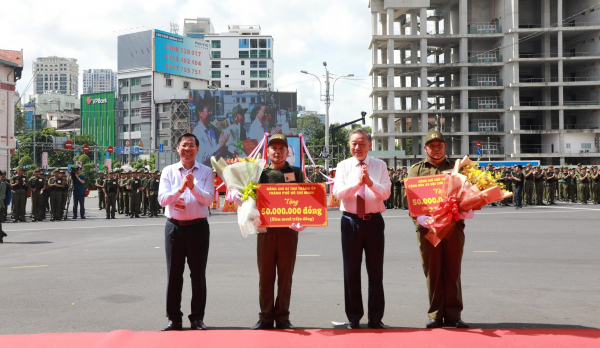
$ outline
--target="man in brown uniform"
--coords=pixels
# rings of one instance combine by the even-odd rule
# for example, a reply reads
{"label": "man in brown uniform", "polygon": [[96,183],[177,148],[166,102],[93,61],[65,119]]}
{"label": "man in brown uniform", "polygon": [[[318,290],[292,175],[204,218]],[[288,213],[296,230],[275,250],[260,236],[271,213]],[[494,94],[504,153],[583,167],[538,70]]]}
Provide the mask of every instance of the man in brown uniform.
{"label": "man in brown uniform", "polygon": [[[295,266],[298,237],[298,232],[302,231],[304,227],[291,226],[289,227],[267,228],[265,233],[257,233],[257,259],[259,274],[259,299],[260,307],[259,320],[251,329],[272,329],[274,320],[277,329],[295,329],[289,320],[289,309],[291,297],[293,271]],[[270,137],[267,151],[271,164],[264,169],[258,183],[305,183],[304,174],[300,168],[291,166],[286,161],[288,153],[288,145],[286,136],[282,134],[275,134]],[[237,191],[235,201],[241,203],[239,190]],[[276,277],[278,290],[276,300],[274,291]]]}
{"label": "man in brown uniform", "polygon": [[[453,327],[460,328],[468,328],[467,324],[461,320],[461,314],[463,307],[461,281],[461,265],[465,239],[464,230],[464,220],[457,221],[454,230],[435,247],[424,236],[430,231],[413,220],[416,228],[423,268],[427,281],[430,305],[428,312],[429,319],[426,325],[427,328]],[[431,129],[426,136],[424,148],[427,154],[426,159],[411,166],[408,176],[413,177],[433,175],[448,173],[453,169],[454,163],[449,161],[446,157],[446,151],[447,145],[441,132]]]}

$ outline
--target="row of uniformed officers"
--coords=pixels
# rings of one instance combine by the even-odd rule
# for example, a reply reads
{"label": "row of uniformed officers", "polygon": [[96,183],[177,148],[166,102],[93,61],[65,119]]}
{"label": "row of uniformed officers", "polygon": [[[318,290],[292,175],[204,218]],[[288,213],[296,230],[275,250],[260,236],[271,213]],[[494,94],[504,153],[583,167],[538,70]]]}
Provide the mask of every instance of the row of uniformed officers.
{"label": "row of uniformed officers", "polygon": [[106,219],[115,218],[116,211],[120,214],[125,214],[131,218],[138,218],[147,215],[150,217],[157,216],[162,209],[159,205],[157,199],[160,180],[160,172],[156,170],[150,171],[139,170],[125,171],[115,170],[108,172],[108,178],[104,178],[104,173],[99,173],[99,177],[96,182],[99,192],[99,209],[106,209]]}

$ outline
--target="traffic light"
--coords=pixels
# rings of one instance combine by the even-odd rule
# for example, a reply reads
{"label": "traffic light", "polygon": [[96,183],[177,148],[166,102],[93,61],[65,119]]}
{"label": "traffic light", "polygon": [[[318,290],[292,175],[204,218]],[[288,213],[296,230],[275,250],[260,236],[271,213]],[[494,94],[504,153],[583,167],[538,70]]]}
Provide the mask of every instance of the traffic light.
{"label": "traffic light", "polygon": [[367,124],[365,122],[365,117],[367,113],[363,111],[361,113],[362,119],[362,123],[363,125]]}

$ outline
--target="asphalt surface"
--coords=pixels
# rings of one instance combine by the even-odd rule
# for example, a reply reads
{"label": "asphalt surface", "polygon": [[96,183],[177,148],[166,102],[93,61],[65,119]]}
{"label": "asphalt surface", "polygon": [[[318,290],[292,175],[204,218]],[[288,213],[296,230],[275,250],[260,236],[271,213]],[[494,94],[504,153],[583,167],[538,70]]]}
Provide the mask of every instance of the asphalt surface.
{"label": "asphalt surface", "polygon": [[[164,217],[131,219],[119,214],[116,220],[105,220],[104,211],[98,211],[96,198],[87,199],[88,219],[54,222],[4,223],[3,228],[9,234],[0,250],[0,334],[25,334],[59,332],[102,332],[122,329],[135,331],[158,330],[166,323],[165,308],[166,268],[164,250]],[[600,328],[600,206],[560,203],[550,207],[527,207],[521,210],[503,207],[485,208],[467,222],[462,274],[464,306],[463,319],[475,328]],[[247,329],[258,320],[258,273],[256,263],[256,236],[243,238],[237,225],[235,214],[217,212],[210,217],[211,241],[207,271],[208,295],[205,322],[212,329]],[[291,305],[291,322],[300,328],[332,328],[332,322],[345,322],[339,211],[329,211],[329,228],[307,228],[300,236]],[[413,225],[405,210],[389,210],[385,213],[386,237],[384,284],[386,301],[385,323],[393,327],[424,327],[428,305],[427,292]],[[190,289],[189,277],[186,271],[182,307],[185,316],[189,315]],[[366,308],[367,278],[363,270],[363,295]]]}

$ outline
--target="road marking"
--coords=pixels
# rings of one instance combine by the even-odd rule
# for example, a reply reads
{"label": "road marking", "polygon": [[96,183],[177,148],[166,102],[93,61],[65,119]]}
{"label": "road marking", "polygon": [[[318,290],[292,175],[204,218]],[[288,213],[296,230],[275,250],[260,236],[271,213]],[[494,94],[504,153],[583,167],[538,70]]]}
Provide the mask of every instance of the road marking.
{"label": "road marking", "polygon": [[498,251],[474,251],[474,253],[495,253]]}
{"label": "road marking", "polygon": [[297,255],[297,257],[317,257],[321,256],[316,254],[314,255]]}
{"label": "road marking", "polygon": [[47,267],[47,265],[37,265],[33,266],[22,266],[10,267],[14,269],[23,268],[34,268],[43,267]]}
{"label": "road marking", "polygon": [[[73,230],[90,229],[105,228],[128,227],[136,227],[159,226],[164,226],[164,223],[160,224],[156,224],[134,225],[124,225],[102,226],[86,226],[76,227],[54,228],[50,228],[28,229],[4,230],[7,232],[36,231],[55,230]],[[208,222],[211,224],[237,224],[237,222],[216,222]]]}

